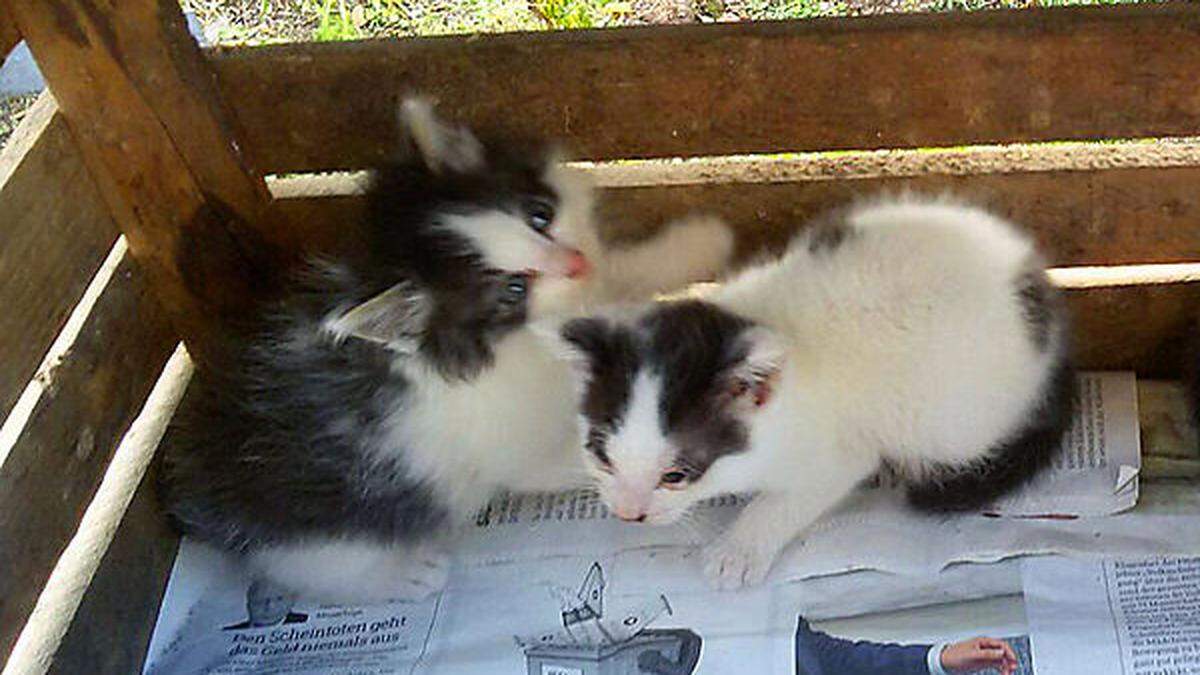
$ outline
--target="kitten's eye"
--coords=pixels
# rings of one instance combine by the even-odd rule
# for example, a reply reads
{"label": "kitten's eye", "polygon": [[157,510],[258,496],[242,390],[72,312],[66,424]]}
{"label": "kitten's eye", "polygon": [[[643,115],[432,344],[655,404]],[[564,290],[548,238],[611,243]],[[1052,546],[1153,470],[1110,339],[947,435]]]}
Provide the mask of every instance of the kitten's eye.
{"label": "kitten's eye", "polygon": [[528,284],[528,279],[523,275],[511,277],[506,284],[506,291],[512,295],[517,296],[522,296],[527,292]]}
{"label": "kitten's eye", "polygon": [[750,387],[749,383],[741,379],[737,379],[729,386],[729,393],[733,398],[737,398],[747,393]]}
{"label": "kitten's eye", "polygon": [[530,200],[526,206],[526,221],[531,228],[540,233],[545,233],[550,227],[553,221],[555,214],[554,206],[542,200]]}
{"label": "kitten's eye", "polygon": [[670,489],[681,489],[688,478],[683,471],[673,470],[663,473],[660,479],[662,485]]}
{"label": "kitten's eye", "polygon": [[602,468],[611,472],[611,462],[606,450],[607,434],[602,430],[598,428],[593,428],[589,430],[586,442],[586,449],[595,457]]}
{"label": "kitten's eye", "polygon": [[517,304],[523,301],[528,293],[529,281],[528,276],[521,274],[509,276],[505,282],[500,301],[506,304]]}

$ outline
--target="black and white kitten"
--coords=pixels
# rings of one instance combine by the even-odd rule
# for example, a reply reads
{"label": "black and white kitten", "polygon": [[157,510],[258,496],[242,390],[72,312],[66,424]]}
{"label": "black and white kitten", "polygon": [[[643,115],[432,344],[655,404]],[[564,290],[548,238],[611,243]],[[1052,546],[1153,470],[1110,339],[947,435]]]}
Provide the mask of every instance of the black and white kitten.
{"label": "black and white kitten", "polygon": [[401,118],[417,152],[411,160],[378,170],[370,189],[369,250],[365,255],[320,263],[296,279],[281,301],[264,312],[250,339],[231,348],[224,367],[198,374],[165,453],[161,485],[165,503],[185,532],[243,555],[253,571],[313,599],[340,602],[419,597],[439,588],[446,579],[445,557],[429,544],[437,535],[474,514],[495,492],[567,489],[583,481],[573,390],[567,369],[527,327],[530,318],[577,311],[609,298],[642,296],[712,276],[727,266],[733,237],[723,223],[703,218],[676,223],[640,245],[606,250],[592,221],[590,189],[542,150],[482,143],[468,130],[439,121],[427,103],[414,99],[403,104]]}
{"label": "black and white kitten", "polygon": [[908,197],[869,204],[830,216],[799,234],[782,258],[745,270],[705,299],[661,303],[631,319],[593,318],[571,320],[560,328],[567,358],[576,362],[583,381],[581,419],[587,431],[584,454],[605,504],[623,520],[651,523],[673,523],[700,500],[730,492],[758,493],[734,522],[705,552],[705,570],[720,588],[733,588],[762,581],[782,548],[882,466],[889,465],[906,481],[911,502],[930,511],[977,509],[1023,483],[1049,463],[1069,422],[1074,383],[1067,359],[1068,327],[1059,298],[1030,239],[1004,220],[975,208]]}

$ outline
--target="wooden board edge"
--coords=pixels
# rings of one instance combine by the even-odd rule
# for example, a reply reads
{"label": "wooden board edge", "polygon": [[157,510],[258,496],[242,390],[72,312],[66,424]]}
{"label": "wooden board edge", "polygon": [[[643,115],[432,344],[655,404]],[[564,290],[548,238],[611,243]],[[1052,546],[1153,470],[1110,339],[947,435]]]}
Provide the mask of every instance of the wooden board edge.
{"label": "wooden board edge", "polygon": [[178,338],[152,296],[142,272],[130,259],[123,260],[90,314],[73,346],[43,384],[47,387],[13,442],[0,466],[0,566],[6,573],[0,576],[0,654],[7,654],[34,606],[40,592],[101,481],[115,449],[144,402]]}

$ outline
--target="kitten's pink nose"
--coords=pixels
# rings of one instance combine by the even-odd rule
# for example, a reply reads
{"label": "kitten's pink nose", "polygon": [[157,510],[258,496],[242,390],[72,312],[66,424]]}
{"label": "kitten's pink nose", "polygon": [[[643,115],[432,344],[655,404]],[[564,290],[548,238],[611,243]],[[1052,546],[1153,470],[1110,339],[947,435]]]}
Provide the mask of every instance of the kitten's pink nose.
{"label": "kitten's pink nose", "polygon": [[591,267],[590,263],[586,257],[579,250],[574,250],[569,254],[566,277],[574,279],[583,277],[590,273]]}
{"label": "kitten's pink nose", "polygon": [[614,513],[620,520],[627,522],[645,522],[646,518],[646,513],[639,510],[615,508]]}

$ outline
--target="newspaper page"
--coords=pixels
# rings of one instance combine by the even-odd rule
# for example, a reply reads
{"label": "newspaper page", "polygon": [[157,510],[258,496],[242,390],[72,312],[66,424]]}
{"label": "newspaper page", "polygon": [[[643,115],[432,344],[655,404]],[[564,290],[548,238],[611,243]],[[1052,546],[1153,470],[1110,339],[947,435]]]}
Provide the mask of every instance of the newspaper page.
{"label": "newspaper page", "polygon": [[456,571],[448,588],[425,602],[383,604],[366,607],[310,607],[285,594],[262,600],[253,581],[231,565],[216,571],[217,553],[185,540],[152,641],[145,673],[365,673],[582,675],[586,673],[678,672],[682,673],[791,672],[794,609],[773,606],[768,586],[732,595],[711,590],[701,576],[673,574],[684,551],[632,550],[601,557],[573,556],[522,564],[480,566]]}
{"label": "newspaper page", "polygon": [[1200,556],[1090,560],[1053,558],[1026,561],[1023,572],[1028,620],[1031,628],[1033,653],[1041,675],[1169,675],[1200,674]]}
{"label": "newspaper page", "polygon": [[[1151,552],[1167,554],[1200,549],[1194,513],[1137,512],[1104,518],[1056,519],[996,518],[979,515],[934,518],[909,511],[897,490],[864,489],[787,550],[763,586],[736,593],[714,592],[701,572],[700,547],[737,515],[746,498],[731,495],[702,505],[686,525],[653,528],[619,521],[592,494],[514,495],[495,500],[453,545],[454,566],[447,589],[425,602],[348,607],[312,606],[247,575],[225,555],[186,539],[181,547],[149,650],[146,673],[532,673],[536,675],[584,675],[607,663],[605,672],[792,672],[797,617],[824,618],[1019,591],[1019,577],[1013,564],[983,565],[1030,553]],[[1136,412],[1131,389],[1104,386],[1121,376],[1098,375],[1097,398],[1077,461],[1059,468],[1069,479],[1101,468],[1111,476],[1114,465],[1136,466]],[[1092,482],[1106,499],[1113,495],[1113,482]],[[1134,449],[1116,447],[1114,439],[1133,439]],[[638,659],[662,668],[637,670]]]}
{"label": "newspaper page", "polygon": [[143,672],[164,674],[183,673],[243,674],[256,673],[350,673],[374,674],[408,672],[426,647],[437,603],[389,603],[357,607],[323,607],[300,604],[286,590],[247,577],[244,570],[220,552],[184,538],[178,553]]}

